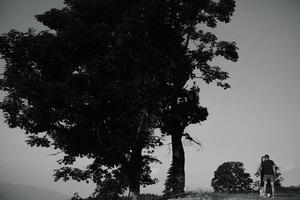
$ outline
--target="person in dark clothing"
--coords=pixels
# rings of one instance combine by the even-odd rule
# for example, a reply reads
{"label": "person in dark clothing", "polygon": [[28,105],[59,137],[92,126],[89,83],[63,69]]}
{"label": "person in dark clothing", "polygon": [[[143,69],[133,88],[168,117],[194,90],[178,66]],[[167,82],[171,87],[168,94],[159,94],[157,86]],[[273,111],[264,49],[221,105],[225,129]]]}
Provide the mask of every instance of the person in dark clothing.
{"label": "person in dark clothing", "polygon": [[266,188],[268,181],[270,181],[272,193],[272,197],[274,197],[274,184],[276,175],[275,164],[272,160],[269,159],[269,155],[265,155],[265,161],[262,162],[262,169],[261,169],[263,174],[264,188],[264,196],[266,193]]}

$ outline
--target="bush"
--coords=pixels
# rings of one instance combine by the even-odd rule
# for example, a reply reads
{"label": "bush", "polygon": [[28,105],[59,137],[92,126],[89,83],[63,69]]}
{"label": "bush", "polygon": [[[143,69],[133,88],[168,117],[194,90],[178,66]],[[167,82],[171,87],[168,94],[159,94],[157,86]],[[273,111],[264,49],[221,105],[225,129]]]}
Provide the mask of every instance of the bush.
{"label": "bush", "polygon": [[251,185],[253,181],[250,177],[250,173],[245,173],[245,170],[242,163],[240,162],[236,162],[232,161],[230,162],[226,162],[219,166],[217,170],[214,172],[214,176],[211,182],[212,187],[213,187],[216,192],[247,192],[252,191],[252,189]]}

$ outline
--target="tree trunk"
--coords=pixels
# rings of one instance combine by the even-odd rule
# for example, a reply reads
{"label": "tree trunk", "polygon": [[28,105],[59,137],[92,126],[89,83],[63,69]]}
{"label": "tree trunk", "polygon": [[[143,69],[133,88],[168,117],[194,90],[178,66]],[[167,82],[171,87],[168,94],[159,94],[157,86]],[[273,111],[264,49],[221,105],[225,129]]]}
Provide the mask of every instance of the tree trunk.
{"label": "tree trunk", "polygon": [[133,200],[137,200],[139,199],[140,189],[140,185],[142,170],[143,163],[142,158],[142,156],[143,142],[144,144],[143,137],[139,136],[142,135],[141,131],[143,130],[143,124],[144,118],[147,113],[146,107],[142,109],[142,114],[137,130],[137,137],[138,137],[129,162],[129,172],[128,176],[129,184],[129,198],[130,196]]}
{"label": "tree trunk", "polygon": [[172,191],[173,194],[177,194],[182,193],[184,192],[185,182],[185,168],[184,170],[185,164],[185,159],[184,150],[182,142],[182,138],[183,130],[176,130],[179,132],[175,132],[177,133],[171,135],[172,143],[172,168],[173,166],[172,174],[173,178],[171,179],[174,181],[172,185],[173,186]]}
{"label": "tree trunk", "polygon": [[140,189],[141,172],[142,168],[142,149],[144,149],[140,146],[139,146],[132,152],[132,156],[129,162],[128,169],[129,167],[128,181],[129,179],[129,195],[133,200],[137,200],[139,199]]}
{"label": "tree trunk", "polygon": [[138,200],[139,198],[139,194],[132,192],[134,191],[129,191],[129,197],[133,200]]}
{"label": "tree trunk", "polygon": [[133,200],[137,200],[139,199],[140,189],[140,180],[139,176],[142,174],[134,173],[130,176],[133,176],[130,178],[129,185],[129,198],[130,196]]}

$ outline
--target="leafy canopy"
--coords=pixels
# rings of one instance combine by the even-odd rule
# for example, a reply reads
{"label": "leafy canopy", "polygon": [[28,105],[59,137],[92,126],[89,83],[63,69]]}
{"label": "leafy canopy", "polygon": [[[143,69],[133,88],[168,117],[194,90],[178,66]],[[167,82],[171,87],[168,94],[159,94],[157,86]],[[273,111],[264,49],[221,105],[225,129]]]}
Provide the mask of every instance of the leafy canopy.
{"label": "leafy canopy", "polygon": [[251,185],[253,181],[250,177],[250,174],[245,172],[244,165],[240,162],[236,162],[233,161],[229,162],[225,162],[217,168],[218,169],[214,172],[214,176],[211,182],[211,184],[215,191],[220,192],[244,192],[251,191]]}
{"label": "leafy canopy", "polygon": [[[228,84],[223,82],[229,76],[217,66],[211,66],[207,63],[218,55],[235,62],[238,57],[236,52],[237,48],[234,42],[218,41],[215,35],[199,29],[197,25],[203,23],[210,27],[216,27],[217,21],[228,22],[234,10],[234,0],[221,0],[217,2],[209,0],[202,1],[164,0],[158,2],[153,0],[126,1],[122,0],[65,0],[65,7],[61,9],[52,9],[36,17],[38,21],[47,26],[50,30],[38,32],[31,29],[24,33],[13,30],[0,36],[0,54],[6,62],[5,70],[0,80],[0,87],[7,94],[0,106],[4,113],[6,121],[11,128],[19,127],[24,130],[28,136],[28,144],[34,146],[53,147],[62,151],[66,156],[58,162],[69,166],[74,163],[77,157],[90,157],[95,161],[85,170],[74,169],[66,166],[57,171],[56,178],[83,180],[91,179],[98,184],[106,177],[118,178],[128,164],[135,150],[139,146],[148,151],[142,157],[142,183],[146,184],[153,183],[150,177],[149,163],[156,161],[151,155],[151,149],[160,144],[160,139],[153,136],[153,129],[162,126],[164,113],[173,113],[169,109],[174,98],[181,99],[190,99],[194,104],[190,106],[183,102],[177,109],[190,109],[191,113],[198,106],[197,85],[189,92],[183,88],[187,80],[195,77],[193,72],[196,68],[202,73],[200,78],[208,83],[216,81],[218,85],[228,89]],[[193,123],[202,119],[194,119],[189,117],[185,119],[187,123]],[[188,48],[190,41],[197,45],[192,49]],[[204,114],[206,109],[200,109]],[[124,178],[117,179],[122,182]]]}

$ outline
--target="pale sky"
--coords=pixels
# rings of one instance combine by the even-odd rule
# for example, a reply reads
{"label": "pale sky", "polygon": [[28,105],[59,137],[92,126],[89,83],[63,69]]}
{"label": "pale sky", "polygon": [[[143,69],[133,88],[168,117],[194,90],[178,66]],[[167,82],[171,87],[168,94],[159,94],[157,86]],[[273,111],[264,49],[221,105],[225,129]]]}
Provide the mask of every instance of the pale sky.
{"label": "pale sky", "polygon": [[[231,41],[236,41],[239,47],[239,62],[233,63],[219,59],[214,62],[230,73],[230,83],[232,88],[224,91],[213,84],[208,86],[201,82],[201,105],[208,107],[209,115],[208,120],[200,125],[191,126],[187,129],[191,135],[198,138],[203,144],[203,148],[199,149],[196,145],[185,146],[186,156],[186,190],[211,189],[210,182],[217,167],[224,162],[231,161],[239,161],[243,163],[247,172],[253,175],[260,161],[260,157],[267,153],[281,169],[284,179],[284,185],[300,185],[300,133],[300,89],[300,38],[300,0],[237,0],[236,11],[229,24],[221,24],[215,32],[220,39]],[[54,182],[52,176],[53,170],[58,167],[55,161],[61,156],[47,156],[55,152],[49,149],[39,148],[33,148],[25,144],[25,137],[21,130],[7,128],[1,111],[0,124],[0,181],[31,185],[56,190],[69,195],[78,192],[85,196],[93,190],[93,185],[71,183]],[[62,7],[62,0],[0,0],[0,33],[8,32],[12,28],[23,31],[30,27],[40,29],[44,28],[34,20],[33,16],[53,7]],[[168,144],[156,150],[158,157],[164,164],[153,165],[153,176],[159,178],[160,183],[141,190],[144,192],[159,193],[164,189],[163,185],[171,159]],[[82,160],[78,165],[85,166],[86,161]],[[0,67],[2,72],[4,63],[0,60]]]}

